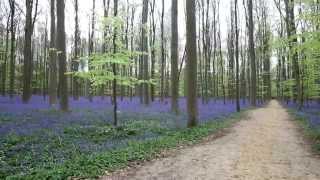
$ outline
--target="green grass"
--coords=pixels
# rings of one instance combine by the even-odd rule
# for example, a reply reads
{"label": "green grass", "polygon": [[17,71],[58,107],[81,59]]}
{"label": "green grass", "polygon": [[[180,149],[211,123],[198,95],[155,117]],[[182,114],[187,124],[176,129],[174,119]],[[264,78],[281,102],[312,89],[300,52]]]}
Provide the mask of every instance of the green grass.
{"label": "green grass", "polygon": [[310,141],[315,152],[319,154],[320,154],[320,128],[317,128],[311,127],[308,121],[307,117],[302,116],[298,115],[296,111],[291,109],[287,111],[293,116],[295,120],[298,124],[301,128],[302,127],[304,133],[309,140],[310,138]]}
{"label": "green grass", "polygon": [[[7,176],[6,179],[22,179],[31,180],[52,179],[56,180],[63,179],[67,179],[71,177],[91,179],[94,179],[104,174],[105,171],[112,171],[126,167],[131,162],[149,160],[155,158],[157,154],[166,149],[171,149],[181,145],[187,145],[196,143],[202,140],[203,138],[215,133],[222,129],[230,126],[241,118],[244,113],[243,112],[234,114],[227,119],[211,122],[191,129],[169,130],[164,130],[160,128],[160,125],[150,123],[150,121],[145,122],[139,121],[130,123],[127,127],[118,129],[112,128],[108,126],[99,128],[78,130],[70,128],[66,128],[64,131],[68,134],[72,134],[75,138],[80,136],[99,141],[103,138],[111,137],[114,138],[118,138],[124,136],[129,136],[140,132],[142,128],[146,131],[162,132],[163,134],[157,138],[145,141],[131,141],[124,147],[115,150],[93,154],[83,153],[77,149],[71,150],[70,157],[62,163],[55,163],[49,161],[40,167],[35,166],[34,168],[23,173]],[[27,139],[22,139],[13,135],[8,140],[10,145],[13,146],[20,142],[27,141]],[[63,145],[66,143],[60,143],[57,139],[56,146]],[[23,158],[29,158],[27,156]]]}

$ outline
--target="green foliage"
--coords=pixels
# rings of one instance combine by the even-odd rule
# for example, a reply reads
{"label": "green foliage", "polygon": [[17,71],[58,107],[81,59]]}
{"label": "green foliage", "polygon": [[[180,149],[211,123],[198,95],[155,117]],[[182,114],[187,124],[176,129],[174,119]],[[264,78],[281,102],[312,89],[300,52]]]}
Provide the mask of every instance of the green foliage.
{"label": "green foliage", "polygon": [[[89,57],[89,69],[88,71],[76,72],[70,73],[81,78],[90,80],[91,81],[93,86],[98,86],[105,85],[109,82],[115,79],[118,80],[119,84],[127,86],[132,86],[138,82],[137,78],[132,77],[128,77],[120,75],[114,75],[114,73],[109,69],[111,68],[106,68],[111,64],[115,64],[123,66],[130,66],[132,62],[131,63],[132,58],[133,58],[137,57],[139,53],[136,52],[132,53],[128,51],[124,50],[123,51],[116,53],[111,53],[95,54]],[[87,58],[83,58],[81,59],[85,59]]]}
{"label": "green foliage", "polygon": [[[305,99],[314,99],[319,98],[320,92],[320,30],[319,32],[320,24],[320,14],[316,10],[316,5],[313,1],[307,0],[303,0],[304,6],[301,14],[298,15],[297,21],[302,23],[304,27],[299,33],[288,38],[278,38],[273,44],[273,48],[284,50],[281,55],[286,57],[290,57],[289,61],[287,61],[288,67],[292,67],[292,54],[297,53],[299,57],[299,63],[301,78],[301,89],[303,89],[303,95]],[[288,80],[281,82],[280,85],[285,91],[284,92],[286,97],[291,97],[297,93],[292,87],[295,87],[297,82],[292,79],[288,79]],[[291,53],[288,49],[289,45],[293,47]],[[293,39],[297,39],[297,43],[293,43]]]}
{"label": "green foliage", "polygon": [[146,133],[155,133],[160,134],[164,133],[168,131],[168,129],[161,128],[160,124],[158,121],[148,120],[132,121],[126,122],[124,125],[117,127],[112,126],[107,124],[103,124],[95,126],[83,127],[80,126],[68,127],[64,129],[64,133],[71,137],[72,138],[79,138],[91,141],[97,143],[102,143],[106,141],[107,140],[116,140],[118,141],[125,138],[132,136],[142,135]]}
{"label": "green foliage", "polygon": [[85,79],[90,81],[92,86],[99,87],[107,84],[111,81],[116,80],[119,85],[133,87],[137,84],[147,83],[150,84],[156,84],[154,80],[144,81],[130,76],[126,76],[118,72],[115,76],[111,66],[114,65],[117,67],[129,67],[133,65],[133,60],[148,52],[129,51],[126,47],[124,43],[121,38],[125,35],[123,29],[124,25],[124,21],[119,17],[108,17],[103,19],[102,23],[102,27],[110,30],[110,33],[105,37],[104,41],[110,41],[113,37],[114,34],[116,34],[116,40],[115,38],[116,48],[116,53],[111,47],[108,52],[102,53],[94,53],[87,57],[82,57],[78,59],[79,62],[88,66],[88,71],[84,70],[85,71],[70,72],[66,74],[68,74],[76,76],[80,78]]}

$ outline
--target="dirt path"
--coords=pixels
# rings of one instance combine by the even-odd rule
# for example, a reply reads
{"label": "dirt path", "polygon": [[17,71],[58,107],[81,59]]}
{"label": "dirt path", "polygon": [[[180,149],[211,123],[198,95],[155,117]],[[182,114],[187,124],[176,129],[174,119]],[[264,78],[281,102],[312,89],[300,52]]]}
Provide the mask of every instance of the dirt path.
{"label": "dirt path", "polygon": [[229,134],[223,137],[205,144],[181,150],[174,156],[155,161],[148,163],[141,167],[130,171],[104,178],[105,179],[153,179],[160,179],[171,180],[175,179],[184,180],[211,180],[231,180],[235,179],[248,180],[320,180],[320,160],[314,157],[298,131],[297,127],[293,122],[289,120],[289,115],[276,101],[272,101],[267,107],[255,110],[249,112],[249,119],[242,121],[233,128]]}

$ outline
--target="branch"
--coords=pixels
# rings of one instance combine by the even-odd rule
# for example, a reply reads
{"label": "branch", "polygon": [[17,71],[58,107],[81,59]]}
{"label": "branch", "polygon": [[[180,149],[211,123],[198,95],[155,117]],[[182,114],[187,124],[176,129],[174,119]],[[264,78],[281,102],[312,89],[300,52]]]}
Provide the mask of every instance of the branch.
{"label": "branch", "polygon": [[38,14],[38,0],[36,0],[35,10],[32,24],[32,28],[33,28]]}
{"label": "branch", "polygon": [[184,52],[184,53],[181,61],[178,75],[178,81],[180,78],[180,74],[181,76],[182,69],[186,56],[186,46]]}
{"label": "branch", "polygon": [[279,1],[278,3],[276,0],[274,0],[275,5],[278,10],[280,14],[281,18],[285,19],[284,14],[283,16],[282,11],[280,5],[280,0]]}

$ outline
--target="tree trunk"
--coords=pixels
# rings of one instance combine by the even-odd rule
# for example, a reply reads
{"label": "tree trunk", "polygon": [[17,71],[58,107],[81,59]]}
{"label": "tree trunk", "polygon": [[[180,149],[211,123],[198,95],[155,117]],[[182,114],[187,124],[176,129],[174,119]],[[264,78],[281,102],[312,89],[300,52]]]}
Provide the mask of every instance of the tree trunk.
{"label": "tree trunk", "polygon": [[[115,63],[113,63],[112,66],[113,73],[114,77],[112,85],[113,91],[113,107],[114,105],[113,112],[114,126],[116,126],[118,125],[117,110],[117,78],[116,80],[117,72],[117,68]],[[114,54],[117,53],[117,42],[116,44],[117,36],[117,28],[114,28],[113,41],[113,52]],[[118,0],[114,0],[114,17],[117,17],[118,15]]]}
{"label": "tree trunk", "polygon": [[56,39],[55,35],[56,37],[55,14],[55,0],[51,0],[51,6],[50,4],[51,10],[51,16],[50,35],[50,49],[49,54],[50,58],[49,65],[49,105],[53,105],[57,103],[57,83],[58,85],[57,78],[57,61],[56,52],[57,54],[56,47],[55,43]]}
{"label": "tree trunk", "polygon": [[236,48],[235,46],[236,65],[236,106],[237,112],[240,112],[240,92],[239,71],[239,37],[238,20],[238,2],[239,1],[235,0],[234,10],[235,16],[235,36],[236,34],[235,41],[236,41],[235,44]]}
{"label": "tree trunk", "polygon": [[188,127],[193,127],[197,125],[197,117],[198,113],[197,102],[197,53],[196,34],[196,31],[195,2],[194,0],[189,0],[187,1],[186,2],[186,39],[187,59],[186,63],[187,73],[187,100],[188,122]]}
{"label": "tree trunk", "polygon": [[249,52],[250,56],[251,74],[251,96],[250,101],[251,99],[251,105],[255,107],[256,105],[256,65],[255,54],[254,35],[254,31],[253,12],[253,4],[252,0],[248,0],[248,19],[249,41]]}
{"label": "tree trunk", "polygon": [[6,91],[7,75],[7,71],[8,57],[9,41],[9,37],[10,29],[9,24],[10,26],[10,19],[11,15],[8,15],[6,30],[6,35],[5,46],[4,61],[2,69],[3,70],[2,75],[2,87],[1,92],[3,97],[4,96],[6,95]]}
{"label": "tree trunk", "polygon": [[179,109],[178,104],[179,93],[178,66],[178,61],[179,57],[178,52],[178,0],[172,0],[172,10],[171,14],[172,18],[171,23],[172,23],[171,28],[172,33],[171,44],[171,83],[172,89],[171,87],[172,93],[172,101],[171,103],[172,107],[171,108],[174,113],[178,114]]}
{"label": "tree trunk", "polygon": [[142,26],[141,45],[141,49],[145,54],[142,55],[143,73],[143,80],[145,81],[143,84],[143,94],[144,104],[147,105],[149,104],[149,83],[147,83],[149,80],[149,71],[148,46],[148,39],[146,29],[146,27],[145,27],[148,21],[148,12],[149,0],[143,0],[142,20]]}
{"label": "tree trunk", "polygon": [[10,56],[10,70],[9,89],[9,93],[11,100],[14,96],[15,92],[15,60],[16,56],[15,56],[16,32],[16,26],[14,21],[15,11],[15,0],[9,0],[10,6],[10,15],[11,19],[10,24],[11,41]]}
{"label": "tree trunk", "polygon": [[[156,49],[155,45],[156,41],[156,30],[155,13],[155,0],[152,1],[151,10],[151,24],[150,29],[151,29],[150,33],[151,49],[151,79],[154,80],[155,78],[155,71],[156,53]],[[150,89],[151,101],[153,102],[155,98],[155,88],[156,88],[154,84],[151,84],[151,91]]]}
{"label": "tree trunk", "polygon": [[[93,54],[94,50],[94,44],[95,28],[95,0],[93,0],[92,14],[91,31],[89,45],[89,56],[91,56]],[[94,88],[92,86],[91,81],[88,82],[89,90],[89,97],[88,97],[90,102],[93,102]],[[89,69],[90,71],[90,66]]]}
{"label": "tree trunk", "polygon": [[164,100],[164,86],[165,70],[165,57],[164,40],[164,9],[165,7],[164,0],[162,0],[162,6],[161,23],[161,70],[160,68],[161,73],[160,88],[160,94],[161,102],[165,101]]}
{"label": "tree trunk", "polygon": [[63,1],[57,0],[56,4],[57,10],[57,31],[56,42],[57,48],[58,54],[57,52],[57,57],[59,61],[59,73],[60,95],[60,106],[61,110],[65,112],[69,110],[68,93],[67,75],[65,75],[67,69],[66,62],[66,44],[65,23],[65,2]]}
{"label": "tree trunk", "polygon": [[297,100],[299,104],[299,108],[302,108],[303,105],[302,102],[301,88],[300,69],[298,59],[298,54],[296,50],[294,49],[294,45],[297,44],[297,38],[295,37],[296,33],[295,17],[294,10],[294,0],[285,0],[286,18],[287,34],[287,38],[290,39],[289,47],[290,51],[290,57],[292,60],[292,68],[293,70],[292,75],[296,82],[296,83],[293,88],[294,96],[295,97],[293,97],[296,102]]}
{"label": "tree trunk", "polygon": [[35,11],[35,15],[36,16],[32,17],[33,13],[33,0],[26,0],[26,20],[25,25],[24,54],[23,79],[24,77],[23,84],[23,92],[22,97],[23,103],[28,103],[32,95],[32,81],[33,69],[32,44],[32,38],[34,27],[34,23],[36,19],[37,12],[38,0],[36,0]]}
{"label": "tree trunk", "polygon": [[[78,0],[75,0],[74,4],[75,12],[75,24],[74,41],[74,55],[72,63],[72,70],[73,72],[77,72],[79,68],[79,61],[78,63],[79,57],[79,52],[80,46],[79,48],[80,36],[79,24],[78,9]],[[79,83],[79,78],[78,78],[75,76],[74,76],[72,81],[73,85],[72,84],[73,90],[73,98],[74,100],[78,100],[79,98],[79,88],[80,84]]]}

